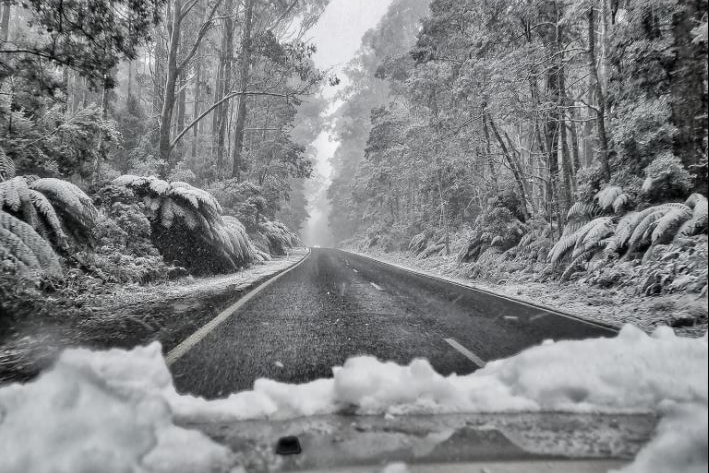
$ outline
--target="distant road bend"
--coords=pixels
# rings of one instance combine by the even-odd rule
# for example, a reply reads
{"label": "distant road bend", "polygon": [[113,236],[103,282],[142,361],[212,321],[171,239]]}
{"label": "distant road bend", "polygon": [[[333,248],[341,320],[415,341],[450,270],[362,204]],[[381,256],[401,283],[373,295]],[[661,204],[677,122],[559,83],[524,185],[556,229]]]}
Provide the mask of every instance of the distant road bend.
{"label": "distant road bend", "polygon": [[258,292],[237,303],[235,312],[228,310],[170,353],[168,357],[178,390],[211,398],[224,396],[236,391],[250,389],[257,378],[264,377],[291,383],[300,383],[331,376],[331,369],[355,355],[370,355],[404,364],[418,357],[426,357],[438,372],[445,375],[452,373],[467,374],[482,366],[488,361],[513,355],[525,348],[548,339],[576,339],[613,335],[615,330],[541,308],[413,272],[340,250],[314,248],[306,259]]}

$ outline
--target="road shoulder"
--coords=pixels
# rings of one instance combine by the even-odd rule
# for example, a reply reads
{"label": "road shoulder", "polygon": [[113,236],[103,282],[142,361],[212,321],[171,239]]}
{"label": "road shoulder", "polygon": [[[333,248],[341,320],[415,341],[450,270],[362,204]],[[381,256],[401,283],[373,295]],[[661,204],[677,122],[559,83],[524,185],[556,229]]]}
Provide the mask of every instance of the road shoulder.
{"label": "road shoulder", "polygon": [[291,251],[289,255],[255,265],[233,274],[201,278],[188,277],[158,284],[107,287],[102,291],[82,293],[71,299],[48,297],[41,311],[16,322],[0,339],[0,383],[27,380],[52,363],[58,353],[66,347],[84,346],[96,349],[125,348],[146,344],[156,340],[161,342],[166,353],[251,290],[295,265],[309,254],[308,248],[299,248]]}
{"label": "road shoulder", "polygon": [[[571,284],[545,283],[529,281],[503,281],[498,284],[479,279],[473,280],[457,276],[457,266],[454,257],[424,260],[420,260],[404,253],[364,252],[349,249],[342,250],[413,272],[469,287],[519,302],[529,304],[591,322],[617,327],[630,323],[650,333],[667,320],[668,312],[682,305],[688,296],[679,294],[672,294],[655,297],[630,297],[625,292]],[[703,336],[707,328],[683,327],[674,329],[678,335],[694,337]]]}

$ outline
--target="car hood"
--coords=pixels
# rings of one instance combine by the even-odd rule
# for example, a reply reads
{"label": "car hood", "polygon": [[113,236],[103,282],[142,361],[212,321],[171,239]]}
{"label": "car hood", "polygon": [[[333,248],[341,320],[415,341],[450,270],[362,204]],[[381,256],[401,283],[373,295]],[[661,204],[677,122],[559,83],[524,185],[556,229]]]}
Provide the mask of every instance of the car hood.
{"label": "car hood", "polygon": [[[228,447],[240,457],[240,462],[249,472],[328,471],[356,472],[378,471],[391,462],[405,462],[410,472],[447,471],[533,472],[606,471],[626,465],[650,438],[658,421],[654,414],[578,414],[556,413],[518,413],[511,414],[402,416],[365,416],[333,415],[274,421],[246,421],[222,423],[189,424],[184,426],[199,429],[216,441]],[[296,435],[302,448],[301,454],[283,456],[275,453],[278,438]]]}

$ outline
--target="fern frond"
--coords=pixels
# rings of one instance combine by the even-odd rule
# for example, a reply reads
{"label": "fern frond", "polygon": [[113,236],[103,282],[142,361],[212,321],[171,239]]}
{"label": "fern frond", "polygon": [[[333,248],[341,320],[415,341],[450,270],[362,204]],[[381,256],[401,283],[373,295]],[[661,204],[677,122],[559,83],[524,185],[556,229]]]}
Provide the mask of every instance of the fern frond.
{"label": "fern frond", "polygon": [[666,243],[673,239],[677,231],[684,223],[692,218],[692,211],[688,206],[686,209],[680,208],[673,208],[668,210],[657,222],[651,237],[651,244]]}
{"label": "fern frond", "polygon": [[113,184],[121,186],[130,187],[140,187],[144,185],[149,182],[147,177],[126,174],[118,177],[113,180]]}
{"label": "fern frond", "polygon": [[596,194],[595,198],[600,208],[606,211],[613,207],[615,202],[623,193],[622,187],[609,185],[600,191]]}
{"label": "fern frond", "polygon": [[636,226],[628,241],[629,253],[632,253],[634,249],[643,244],[648,244],[650,235],[656,224],[664,215],[666,211],[657,210],[646,215]]}
{"label": "fern frond", "polygon": [[627,207],[630,201],[630,197],[627,194],[623,193],[614,200],[612,205],[614,213],[618,214],[625,208]]}
{"label": "fern frond", "polygon": [[581,202],[575,202],[569,210],[567,214],[567,220],[578,219],[589,219],[598,213],[599,208],[595,203]]}
{"label": "fern frond", "polygon": [[41,270],[41,266],[34,252],[25,244],[21,238],[14,233],[4,228],[0,227],[0,247],[4,248],[6,252],[10,254],[28,268],[37,270]]}
{"label": "fern frond", "polygon": [[156,178],[150,179],[149,186],[150,190],[160,196],[166,195],[170,190],[171,186],[168,182]]}
{"label": "fern frond", "polygon": [[16,169],[14,162],[5,152],[1,146],[0,148],[0,179],[6,180],[15,177]]}
{"label": "fern frond", "polygon": [[708,223],[708,211],[707,198],[700,194],[696,193],[690,196],[686,202],[686,205],[693,209],[692,217],[682,225],[677,233],[676,237],[689,237],[707,231]]}
{"label": "fern frond", "polygon": [[160,215],[159,219],[162,226],[168,229],[172,227],[176,214],[176,210],[179,209],[179,205],[175,204],[172,199],[168,198],[163,200],[160,209]]}
{"label": "fern frond", "polygon": [[72,220],[73,222],[64,222],[68,226],[72,224],[81,226],[77,230],[88,233],[95,227],[98,220],[98,212],[90,198],[80,189],[75,185],[69,182],[54,178],[42,178],[33,182],[30,187],[46,196],[56,209],[63,214],[65,220]]}
{"label": "fern frond", "polygon": [[585,235],[579,235],[573,256],[575,258],[582,254],[593,250],[599,247],[601,241],[613,234],[614,230],[613,219],[609,217],[603,217],[592,221],[596,223],[587,231]]}
{"label": "fern frond", "polygon": [[[17,236],[21,241],[31,252],[37,260],[40,268],[48,274],[52,276],[58,277],[62,274],[61,266],[57,257],[49,243],[38,234],[35,231],[30,225],[15,217],[5,212],[0,211],[0,228]],[[19,246],[17,251],[22,251]],[[29,267],[31,265],[26,262]]]}
{"label": "fern frond", "polygon": [[5,209],[14,212],[19,212],[22,206],[23,201],[27,201],[29,200],[27,184],[23,178],[18,176],[6,181],[0,182],[0,209]]}
{"label": "fern frond", "polygon": [[48,199],[41,193],[30,188],[29,193],[30,199],[38,214],[42,216],[45,224],[49,227],[60,242],[64,241],[66,237],[61,225],[61,222],[54,208]]}

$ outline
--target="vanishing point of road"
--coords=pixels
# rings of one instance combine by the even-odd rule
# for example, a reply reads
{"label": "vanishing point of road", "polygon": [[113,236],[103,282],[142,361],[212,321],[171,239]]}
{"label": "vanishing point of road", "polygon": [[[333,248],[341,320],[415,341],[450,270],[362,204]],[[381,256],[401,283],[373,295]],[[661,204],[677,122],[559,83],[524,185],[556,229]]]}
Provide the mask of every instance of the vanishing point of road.
{"label": "vanishing point of road", "polygon": [[178,390],[210,398],[222,397],[234,392],[251,388],[256,379],[265,377],[288,383],[301,383],[332,375],[332,367],[341,365],[351,356],[368,355],[405,364],[419,357],[427,358],[438,372],[445,375],[470,373],[492,360],[513,355],[524,349],[548,339],[561,340],[615,335],[612,329],[555,312],[442,280],[419,274],[344,251],[314,248],[303,261],[239,305],[238,309],[182,346],[181,354],[170,362]]}

